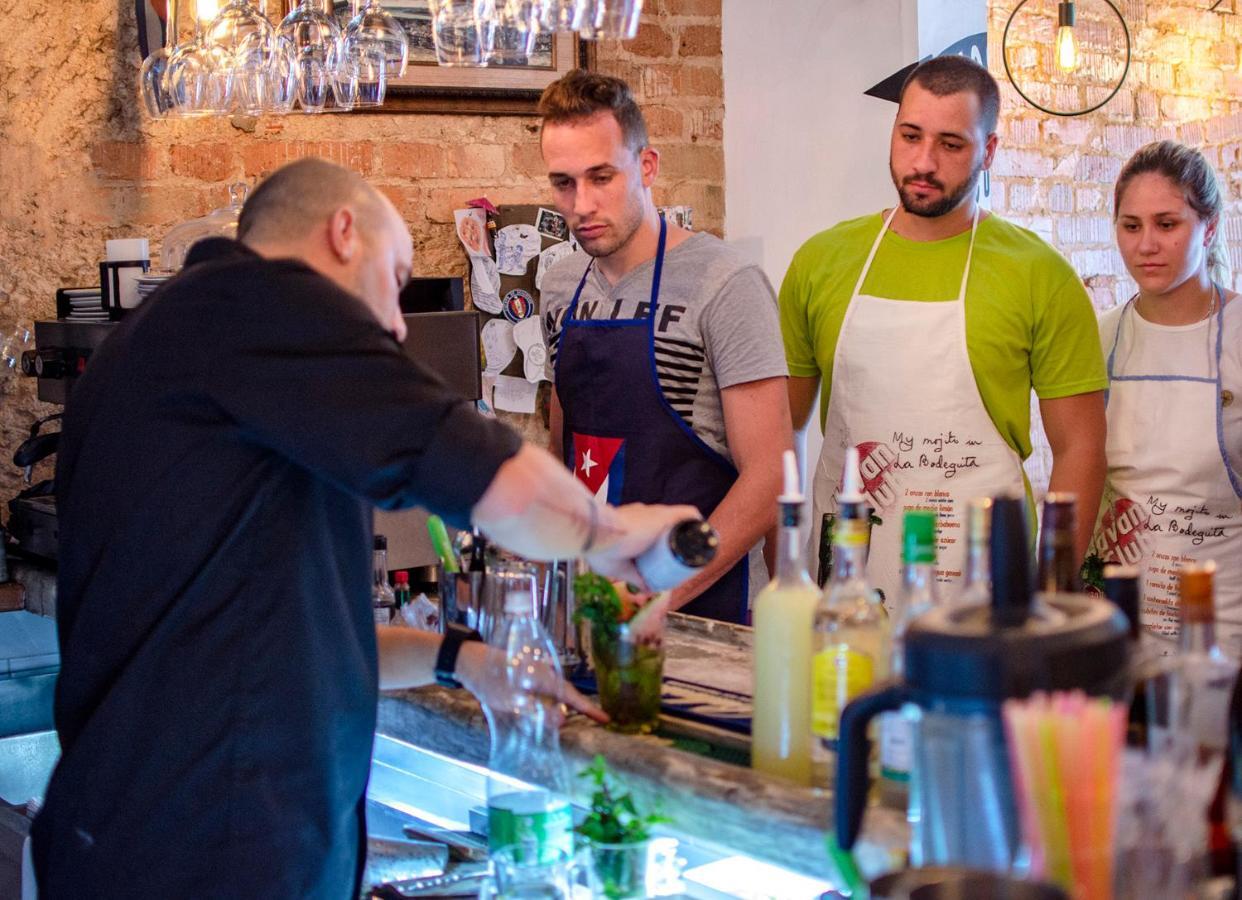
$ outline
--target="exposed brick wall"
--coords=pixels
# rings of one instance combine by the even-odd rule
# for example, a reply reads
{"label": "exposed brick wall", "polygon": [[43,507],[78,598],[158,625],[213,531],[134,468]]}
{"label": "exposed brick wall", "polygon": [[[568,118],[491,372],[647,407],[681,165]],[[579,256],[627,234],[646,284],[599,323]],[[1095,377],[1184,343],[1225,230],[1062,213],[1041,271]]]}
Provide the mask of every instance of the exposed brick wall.
{"label": "exposed brick wall", "polygon": [[[1006,80],[1001,53],[1003,29],[1017,0],[989,0],[989,60],[1002,88],[1000,147],[993,169],[993,209],[1040,234],[1065,255],[1085,281],[1096,306],[1103,310],[1127,299],[1135,289],[1115,245],[1112,218],[1112,187],[1123,164],[1137,148],[1150,141],[1169,138],[1202,148],[1219,173],[1228,200],[1223,224],[1233,263],[1235,288],[1242,282],[1242,172],[1237,168],[1242,141],[1242,75],[1238,71],[1242,16],[1208,12],[1205,0],[1116,0],[1131,34],[1133,51],[1130,71],[1117,95],[1097,112],[1070,118],[1046,115],[1025,102]],[[1123,40],[1116,18],[1100,0],[1082,0],[1077,4],[1083,66],[1069,77],[1053,70],[1051,45],[1056,19],[1056,0],[1031,0],[1015,20],[1010,36],[1010,64],[1022,89],[1043,105],[1070,110],[1100,101],[1120,74]],[[1047,485],[1052,456],[1034,407],[1034,451],[1026,466],[1038,498]]]}
{"label": "exposed brick wall", "polygon": [[[140,61],[131,4],[107,0],[54,0],[5,15],[5,38],[0,44],[0,322],[52,316],[55,287],[94,283],[106,238],[149,236],[154,252],[169,227],[227,203],[227,183],[240,179],[253,181],[289,160],[313,154],[356,168],[383,189],[408,221],[415,243],[417,274],[466,275],[466,260],[452,232],[452,210],[470,198],[486,195],[495,203],[547,202],[548,193],[537,145],[537,119],[525,117],[398,115],[323,115],[261,119],[250,134],[224,120],[152,121],[139,112],[137,80]],[[597,68],[629,79],[648,113],[653,139],[664,155],[656,202],[693,205],[697,227],[720,233],[724,222],[723,89],[720,50],[720,0],[648,0],[639,37],[633,43],[601,42]],[[0,375],[0,456],[7,458],[34,417],[54,410],[36,402],[31,381]],[[15,493],[17,472],[0,460],[0,500]]]}
{"label": "exposed brick wall", "polygon": [[[1118,95],[1099,111],[1080,117],[1062,118],[1046,115],[1024,102],[1004,77],[1000,40],[1014,1],[992,0],[989,4],[989,58],[1002,87],[1001,145],[994,167],[994,210],[1040,233],[1062,252],[1086,280],[1096,305],[1104,309],[1126,299],[1134,289],[1115,246],[1112,222],[1112,187],[1122,165],[1137,148],[1150,141],[1169,138],[1202,148],[1219,173],[1228,198],[1224,226],[1238,285],[1242,262],[1242,172],[1237,169],[1242,142],[1242,75],[1238,70],[1242,16],[1208,12],[1206,0],[1121,0],[1118,4],[1132,35],[1133,57],[1130,71]],[[1041,103],[1077,107],[1100,100],[1122,57],[1121,31],[1101,0],[1083,0],[1077,5],[1084,67],[1072,76],[1054,75],[1049,44],[1056,18],[1056,0],[1031,0],[1016,20],[1010,36],[1010,59],[1020,86]]]}

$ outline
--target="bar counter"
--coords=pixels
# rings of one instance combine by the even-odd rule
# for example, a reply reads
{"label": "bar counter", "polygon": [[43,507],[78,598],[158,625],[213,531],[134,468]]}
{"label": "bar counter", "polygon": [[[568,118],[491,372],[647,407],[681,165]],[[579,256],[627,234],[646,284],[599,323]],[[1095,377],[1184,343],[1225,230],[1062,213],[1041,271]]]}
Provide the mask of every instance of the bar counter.
{"label": "bar counter", "polygon": [[[562,748],[571,772],[579,772],[597,754],[603,755],[620,781],[632,791],[642,811],[657,805],[673,819],[672,828],[702,843],[761,859],[810,876],[837,881],[824,844],[833,817],[831,792],[803,787],[749,769],[747,738],[711,727],[668,716],[654,735],[623,735],[608,730],[577,714],[566,722],[561,732]],[[467,691],[432,687],[383,693],[379,702],[377,733],[461,760],[486,766],[489,752],[488,727],[480,705]],[[666,675],[697,673],[696,682],[727,688],[744,683],[749,694],[750,629],[673,614],[666,641]],[[869,811],[858,850],[865,870],[871,858],[882,869],[890,848],[903,848],[907,838],[902,814],[875,807]],[[714,748],[714,754],[739,759],[740,764],[681,749],[674,744]],[[589,802],[586,780],[575,779],[575,803]]]}

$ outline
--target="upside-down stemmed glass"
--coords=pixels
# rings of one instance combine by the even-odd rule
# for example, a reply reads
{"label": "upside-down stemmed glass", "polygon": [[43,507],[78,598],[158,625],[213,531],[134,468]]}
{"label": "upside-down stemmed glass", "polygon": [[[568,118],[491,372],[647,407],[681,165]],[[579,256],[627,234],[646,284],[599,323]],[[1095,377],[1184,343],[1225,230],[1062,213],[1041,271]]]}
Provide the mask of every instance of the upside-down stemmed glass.
{"label": "upside-down stemmed glass", "polygon": [[589,0],[539,0],[538,4],[541,28],[544,31],[576,31],[582,28],[584,19],[593,5]]}
{"label": "upside-down stemmed glass", "polygon": [[150,53],[143,62],[140,72],[140,84],[145,107],[152,118],[160,118],[168,115],[172,111],[173,103],[167,87],[166,72],[177,42],[177,30],[179,22],[177,0],[168,0],[164,39],[163,45]]}
{"label": "upside-down stemmed glass", "polygon": [[596,11],[595,22],[597,37],[612,38],[626,40],[634,38],[638,30],[644,0],[598,0],[598,7]]}
{"label": "upside-down stemmed glass", "polygon": [[408,64],[409,42],[404,26],[381,6],[378,0],[366,0],[365,6],[360,2],[355,5],[356,13],[344,30],[342,41],[356,43],[358,50],[347,50],[346,56],[359,52],[368,54],[378,51],[384,57],[388,78],[399,78],[404,75]]}
{"label": "upside-down stemmed glass", "polygon": [[494,47],[496,24],[494,0],[429,0],[432,23],[432,32],[439,64],[447,66],[487,66]]}
{"label": "upside-down stemmed glass", "polygon": [[327,14],[316,0],[300,0],[299,4],[280,24],[278,34],[292,42],[295,53],[297,100],[303,111],[309,113],[321,112],[325,107],[331,83],[330,60],[334,59],[341,37],[341,31],[334,17]]}
{"label": "upside-down stemmed glass", "polygon": [[488,62],[498,65],[525,65],[534,51],[541,30],[539,3],[535,0],[504,0],[495,9],[496,22],[493,49]]}
{"label": "upside-down stemmed glass", "polygon": [[224,66],[230,73],[234,81],[233,98],[238,109],[249,114],[256,115],[264,111],[264,99],[267,93],[266,83],[275,53],[275,29],[259,9],[248,0],[229,0],[207,27],[204,34],[205,42],[217,51]]}

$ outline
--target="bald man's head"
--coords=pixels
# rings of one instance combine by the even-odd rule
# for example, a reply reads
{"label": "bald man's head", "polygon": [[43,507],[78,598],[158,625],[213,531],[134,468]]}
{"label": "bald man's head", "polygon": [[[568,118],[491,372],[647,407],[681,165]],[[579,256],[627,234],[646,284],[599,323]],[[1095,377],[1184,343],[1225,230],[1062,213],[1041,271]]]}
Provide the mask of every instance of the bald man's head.
{"label": "bald man's head", "polygon": [[357,173],[321,159],[307,158],[285,165],[264,179],[246,201],[239,217],[237,238],[247,244],[261,244],[274,241],[285,242],[303,237],[322,224],[338,209],[347,205],[353,206],[364,219],[364,224],[373,226],[380,219],[384,198]]}
{"label": "bald man's head", "polygon": [[374,313],[384,327],[403,338],[405,331],[397,297],[412,273],[412,242],[407,228],[390,201],[353,171],[323,160],[305,159],[286,165],[265,179],[245,202],[239,218],[237,238],[263,257],[298,259],[359,298]]}

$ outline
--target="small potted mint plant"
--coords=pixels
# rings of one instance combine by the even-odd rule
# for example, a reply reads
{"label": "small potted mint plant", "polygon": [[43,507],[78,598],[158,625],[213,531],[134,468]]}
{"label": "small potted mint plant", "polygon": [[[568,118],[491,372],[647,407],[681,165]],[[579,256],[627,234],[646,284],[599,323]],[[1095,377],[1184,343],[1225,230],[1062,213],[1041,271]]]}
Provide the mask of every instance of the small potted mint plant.
{"label": "small potted mint plant", "polygon": [[608,772],[606,761],[598,754],[590,766],[579,773],[579,777],[590,779],[593,784],[590,812],[574,830],[587,845],[591,863],[591,876],[595,895],[617,900],[645,897],[652,825],[670,822],[668,818],[656,813],[639,815],[630,792],[621,792]]}

